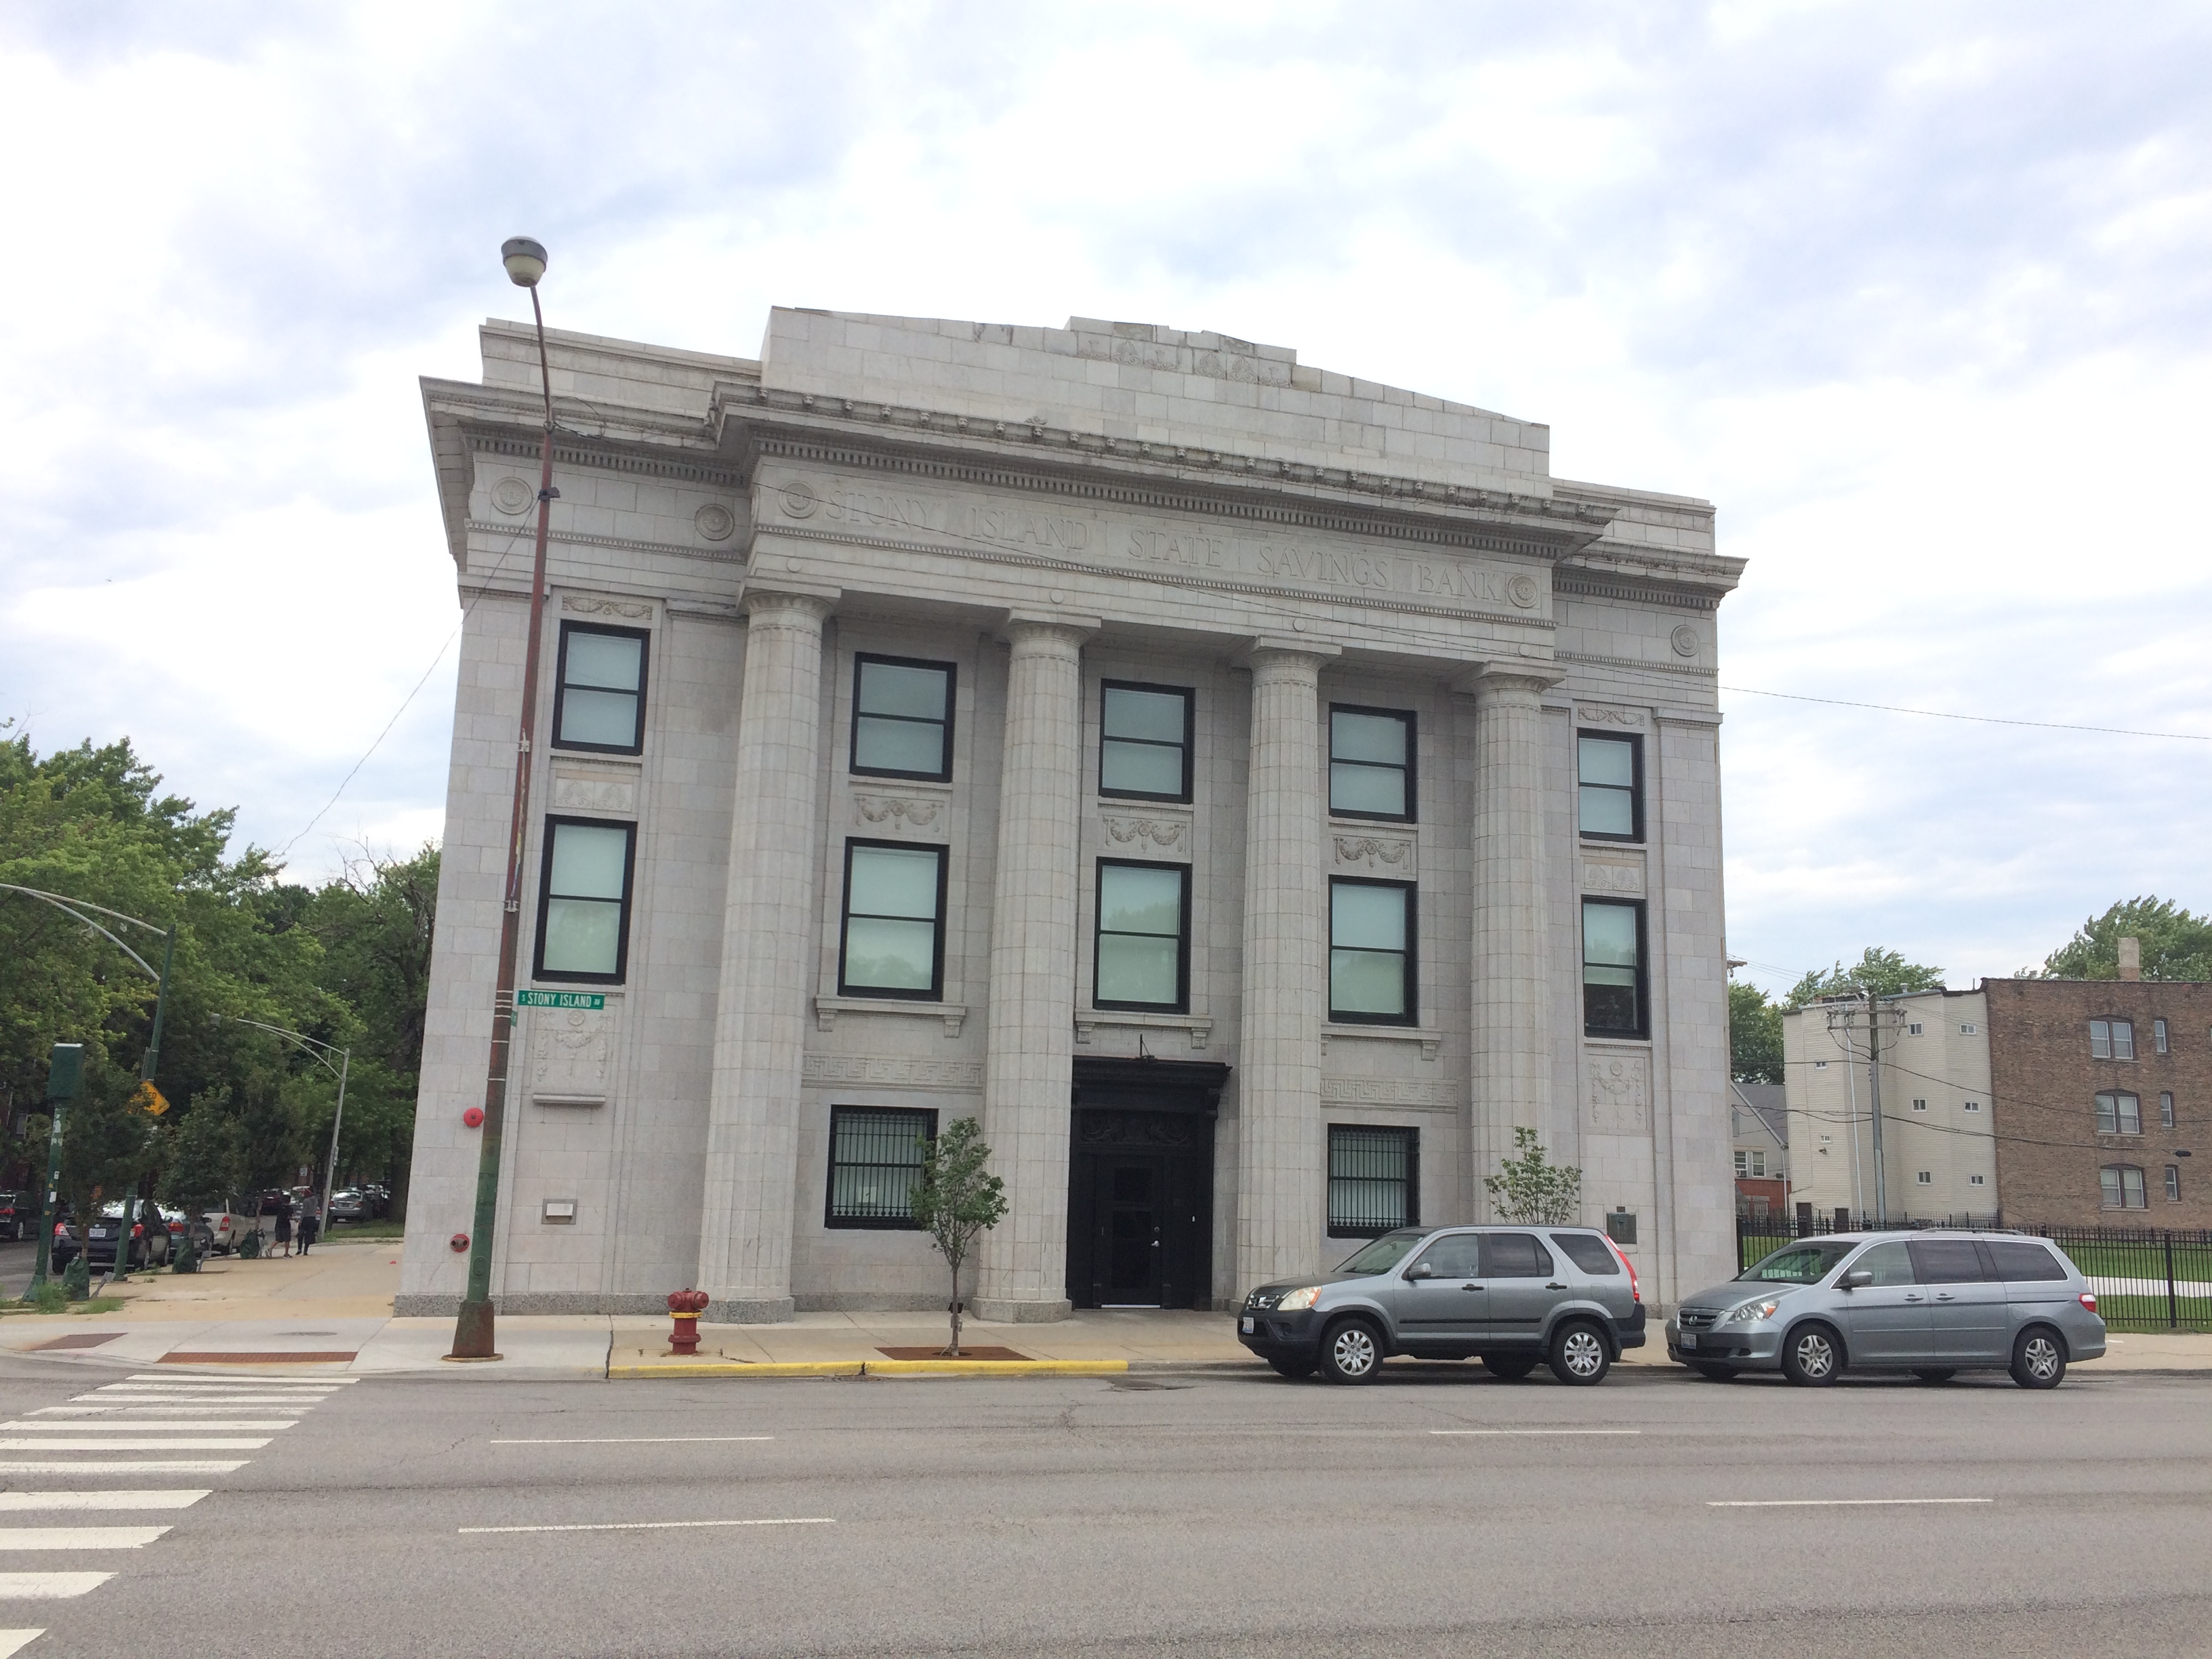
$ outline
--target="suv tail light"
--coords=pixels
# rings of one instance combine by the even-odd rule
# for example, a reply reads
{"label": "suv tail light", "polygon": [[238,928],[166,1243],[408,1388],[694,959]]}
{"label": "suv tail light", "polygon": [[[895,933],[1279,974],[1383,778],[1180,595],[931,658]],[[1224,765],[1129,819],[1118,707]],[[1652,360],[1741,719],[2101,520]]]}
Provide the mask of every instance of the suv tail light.
{"label": "suv tail light", "polygon": [[2098,1309],[2097,1297],[2094,1292],[2085,1291],[2079,1295],[2079,1301],[2085,1310],[2093,1314],[2096,1313]]}
{"label": "suv tail light", "polygon": [[1636,1269],[1614,1241],[1608,1237],[1605,1242],[1630,1277],[1632,1301],[1640,1303],[1640,1286]]}

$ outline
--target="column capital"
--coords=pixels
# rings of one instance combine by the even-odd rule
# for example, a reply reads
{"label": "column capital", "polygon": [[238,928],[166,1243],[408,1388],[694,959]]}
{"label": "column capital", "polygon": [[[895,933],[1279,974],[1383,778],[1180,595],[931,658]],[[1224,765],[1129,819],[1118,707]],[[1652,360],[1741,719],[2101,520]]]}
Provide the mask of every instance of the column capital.
{"label": "column capital", "polygon": [[1483,664],[1452,682],[1452,691],[1484,701],[1510,691],[1535,696],[1563,682],[1566,674],[1551,664],[1535,661],[1506,660]]}
{"label": "column capital", "polygon": [[1322,666],[1343,654],[1341,647],[1296,636],[1261,635],[1251,637],[1231,659],[1237,665],[1256,672],[1267,668],[1277,672],[1302,666],[1307,673],[1317,674]]}
{"label": "column capital", "polygon": [[838,587],[808,585],[785,585],[774,587],[761,587],[748,586],[742,597],[741,607],[749,618],[811,619],[817,624],[833,613],[842,593]]}
{"label": "column capital", "polygon": [[1020,611],[1008,611],[998,631],[1006,641],[1017,647],[1058,647],[1074,653],[1102,629],[1103,621],[1098,617]]}

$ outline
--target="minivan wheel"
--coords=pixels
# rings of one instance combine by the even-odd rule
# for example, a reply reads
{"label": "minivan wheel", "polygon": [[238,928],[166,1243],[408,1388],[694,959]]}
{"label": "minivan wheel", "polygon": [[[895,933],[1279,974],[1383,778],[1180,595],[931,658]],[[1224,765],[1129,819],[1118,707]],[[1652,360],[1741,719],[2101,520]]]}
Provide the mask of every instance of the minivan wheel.
{"label": "minivan wheel", "polygon": [[1839,1338],[1832,1329],[1822,1324],[1809,1324],[1790,1333],[1781,1356],[1784,1372],[1790,1382],[1800,1386],[1818,1387],[1832,1383],[1844,1368],[1844,1356]]}
{"label": "minivan wheel", "polygon": [[1485,1353],[1480,1356],[1481,1365],[1492,1375],[1504,1381],[1518,1381],[1526,1378],[1533,1370],[1538,1362],[1537,1356],[1522,1354]]}
{"label": "minivan wheel", "polygon": [[1267,1362],[1277,1374],[1285,1378],[1297,1380],[1310,1376],[1316,1370],[1316,1362],[1310,1358],[1293,1358],[1283,1357],[1270,1357]]}
{"label": "minivan wheel", "polygon": [[2049,1327],[2034,1327],[2022,1332],[2015,1342],[2009,1370],[2013,1379],[2021,1387],[2039,1389],[2053,1389],[2063,1380],[2068,1363],[2063,1340]]}
{"label": "minivan wheel", "polygon": [[1923,1382],[1936,1384],[1944,1383],[1952,1380],[1957,1373],[1955,1368],[1943,1367],[1915,1367],[1911,1374]]}
{"label": "minivan wheel", "polygon": [[1590,1323],[1574,1320],[1562,1326],[1554,1336],[1550,1351],[1549,1367],[1555,1377],[1563,1383],[1586,1386],[1602,1382],[1610,1368],[1611,1356],[1603,1335]]}
{"label": "minivan wheel", "polygon": [[1382,1345],[1375,1328],[1356,1318],[1338,1325],[1327,1334],[1321,1352],[1320,1370],[1329,1381],[1341,1384],[1370,1383],[1376,1376],[1382,1357]]}

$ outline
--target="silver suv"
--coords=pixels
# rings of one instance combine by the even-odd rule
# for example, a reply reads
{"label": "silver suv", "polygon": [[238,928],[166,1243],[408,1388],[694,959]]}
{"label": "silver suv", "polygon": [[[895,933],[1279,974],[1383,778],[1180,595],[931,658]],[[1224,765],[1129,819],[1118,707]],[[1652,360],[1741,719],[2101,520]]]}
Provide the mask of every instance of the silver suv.
{"label": "silver suv", "polygon": [[1602,1232],[1567,1227],[1489,1226],[1474,1228],[1402,1229],[1378,1237],[1331,1272],[1265,1285],[1249,1292],[1237,1315],[1239,1340],[1286,1377],[1304,1377],[1318,1370],[1332,1382],[1370,1382],[1388,1354],[1456,1359],[1478,1356],[1491,1373],[1510,1381],[1525,1377],[1543,1360],[1562,1382],[1589,1385],[1601,1381],[1622,1349],[1644,1345],[1646,1316],[1632,1267]]}
{"label": "silver suv", "polygon": [[1778,1249],[1729,1282],[1686,1298],[1664,1327],[1669,1357],[1719,1381],[1747,1370],[1780,1370],[1795,1384],[1824,1386],[1848,1370],[1905,1370],[1929,1382],[1946,1382],[1962,1369],[2007,1370],[2021,1387],[2057,1387],[2070,1360],[2100,1358],[2106,1350],[2106,1331],[2086,1279],[2067,1256],[2043,1240],[2019,1235],[1931,1231],[1850,1234],[1801,1240]]}

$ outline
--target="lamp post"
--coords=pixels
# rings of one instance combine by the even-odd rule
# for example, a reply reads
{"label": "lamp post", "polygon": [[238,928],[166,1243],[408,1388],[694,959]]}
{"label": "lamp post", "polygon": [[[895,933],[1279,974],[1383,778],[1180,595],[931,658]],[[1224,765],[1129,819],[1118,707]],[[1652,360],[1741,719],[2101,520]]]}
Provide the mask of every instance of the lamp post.
{"label": "lamp post", "polygon": [[[286,1038],[339,1079],[331,1134],[322,1191],[321,1226],[327,1237],[344,1100],[349,1067],[349,1048],[333,1045],[297,1031],[242,1017],[217,1015],[216,1020],[252,1027]],[[329,1055],[337,1054],[339,1062],[332,1066]]]}
{"label": "lamp post", "polygon": [[512,283],[530,289],[540,364],[544,422],[538,512],[496,987],[495,992],[466,1291],[459,1310],[450,1359],[482,1360],[497,1358],[490,1283],[506,1098],[513,1033],[517,955],[546,580],[550,504],[556,495],[552,482],[554,420],[548,356],[538,285],[549,263],[543,245],[526,236],[504,242],[501,258]]}
{"label": "lamp post", "polygon": [[[166,995],[173,960],[176,931],[174,924],[163,927],[92,902],[15,884],[0,883],[0,890],[34,898],[58,908],[80,924],[106,939],[157,983],[156,1000],[149,1043],[143,1057],[139,1076],[142,1085],[152,1085],[157,1070],[166,1007]],[[164,938],[161,967],[158,971],[108,928],[88,915],[88,910]],[[53,1170],[42,1213],[43,1240],[33,1284],[44,1278],[58,1200],[57,1182],[60,1147],[58,1113],[55,1114],[49,1160]],[[136,1198],[125,1198],[121,1204],[113,1280],[126,1281],[130,1237]],[[88,1262],[92,1216],[83,1218]]]}

